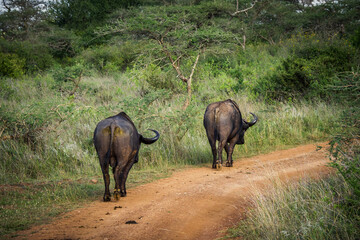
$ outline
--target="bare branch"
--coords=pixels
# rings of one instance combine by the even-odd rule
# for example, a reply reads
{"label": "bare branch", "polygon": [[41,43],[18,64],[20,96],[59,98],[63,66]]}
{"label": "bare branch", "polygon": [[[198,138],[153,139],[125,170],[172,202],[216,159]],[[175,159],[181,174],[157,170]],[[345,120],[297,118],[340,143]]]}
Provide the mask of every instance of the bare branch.
{"label": "bare branch", "polygon": [[190,81],[191,80],[193,75],[199,59],[201,52],[200,50],[199,52],[194,63],[193,67],[191,71],[191,73],[189,77]]}
{"label": "bare branch", "polygon": [[6,8],[8,12],[11,12],[11,8],[8,6],[7,5],[5,0],[2,1],[3,3],[4,8]]}
{"label": "bare branch", "polygon": [[72,79],[73,83],[74,83],[74,87],[71,93],[70,92],[70,96],[74,95],[79,86],[79,84],[81,80],[83,72],[83,70],[81,70],[81,71],[78,78],[77,77],[77,81],[76,79]]}
{"label": "bare branch", "polygon": [[246,36],[244,33],[243,38],[241,42],[234,34],[234,37],[238,43],[242,46],[243,50],[247,49],[246,48]]}
{"label": "bare branch", "polygon": [[237,14],[245,12],[245,13],[249,10],[253,8],[257,2],[257,0],[254,1],[251,5],[251,6],[245,9],[239,10],[239,0],[237,0],[236,3],[236,11],[234,13],[230,13],[231,16],[236,16]]}
{"label": "bare branch", "polygon": [[275,45],[275,41],[270,37],[269,39],[261,35],[259,35],[260,37],[269,42],[270,45]]}
{"label": "bare branch", "polygon": [[187,84],[187,91],[188,95],[186,100],[183,106],[183,110],[186,110],[187,108],[190,104],[192,92],[191,88],[192,78],[193,75],[197,65],[200,55],[202,51],[202,49],[201,49],[198,54],[195,61],[191,71],[191,73],[188,79]]}
{"label": "bare branch", "polygon": [[176,71],[178,75],[176,76],[179,78],[184,82],[186,83],[188,80],[181,72],[179,65],[177,62],[179,63],[179,61],[180,57],[174,61],[171,54],[166,47],[163,41],[163,39],[159,39],[161,40],[158,40],[159,45],[162,47],[163,51],[166,55],[170,61],[173,67]]}

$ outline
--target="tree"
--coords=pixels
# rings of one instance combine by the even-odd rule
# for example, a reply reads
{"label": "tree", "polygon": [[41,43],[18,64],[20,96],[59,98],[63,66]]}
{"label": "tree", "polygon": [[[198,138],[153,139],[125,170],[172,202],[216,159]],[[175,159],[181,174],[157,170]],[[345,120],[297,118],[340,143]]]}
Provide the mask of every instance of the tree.
{"label": "tree", "polygon": [[119,8],[125,8],[136,4],[139,2],[136,0],[104,0],[100,1],[96,0],[57,0],[51,4],[51,13],[53,18],[53,22],[57,25],[61,27],[65,27],[69,29],[82,30],[87,28],[92,25],[96,25],[97,26],[102,23],[110,13]]}
{"label": "tree", "polygon": [[2,5],[5,10],[0,16],[0,33],[2,37],[9,40],[22,39],[27,39],[32,28],[42,20],[44,19],[46,14],[44,10],[46,9],[46,2],[41,0],[2,0]]}
{"label": "tree", "polygon": [[[160,51],[167,60],[163,65],[170,64],[175,71],[179,80],[186,84],[187,94],[186,100],[183,106],[184,111],[189,106],[192,94],[192,86],[193,77],[201,55],[206,51],[216,51],[216,46],[224,42],[231,42],[233,38],[233,34],[225,29],[220,28],[215,22],[217,18],[223,18],[227,20],[222,21],[226,26],[229,20],[228,5],[224,8],[223,4],[217,3],[207,3],[189,7],[188,6],[146,7],[125,12],[123,11],[119,12],[115,20],[105,27],[96,32],[98,37],[109,35],[118,35],[124,38],[130,34],[134,39],[146,39],[151,40],[157,44],[159,48],[153,49],[153,51]],[[225,52],[226,48],[221,50]]]}

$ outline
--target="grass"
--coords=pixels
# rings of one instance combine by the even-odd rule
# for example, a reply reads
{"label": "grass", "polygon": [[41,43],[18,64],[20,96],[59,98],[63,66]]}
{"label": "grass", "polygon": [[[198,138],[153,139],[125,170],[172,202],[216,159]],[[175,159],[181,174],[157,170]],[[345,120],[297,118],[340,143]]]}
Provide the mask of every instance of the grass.
{"label": "grass", "polygon": [[239,223],[237,227],[229,229],[228,234],[226,238],[259,239],[357,239],[360,233],[358,226],[356,228],[357,220],[352,213],[349,213],[343,203],[352,193],[346,182],[338,175],[333,175],[321,180],[303,180],[296,184],[286,184],[280,181],[274,183],[274,187],[265,194],[255,191],[252,203],[253,208],[246,215],[245,219]]}
{"label": "grass", "polygon": [[[321,103],[298,103],[280,104],[269,106],[261,102],[251,101],[240,95],[228,95],[219,97],[216,92],[212,92],[213,98],[204,101],[196,94],[189,108],[185,111],[181,110],[182,96],[172,96],[168,90],[153,90],[142,96],[141,87],[136,85],[129,77],[92,77],[84,78],[75,97],[68,97],[65,92],[56,92],[56,83],[49,77],[42,85],[43,94],[36,98],[38,87],[29,80],[20,80],[16,82],[8,82],[7,86],[11,89],[19,90],[14,96],[4,98],[1,105],[1,114],[0,129],[3,130],[2,136],[11,136],[15,138],[0,142],[1,159],[0,172],[0,182],[6,184],[43,179],[58,179],[81,175],[91,176],[98,173],[98,160],[93,147],[92,134],[98,121],[124,110],[132,119],[140,132],[148,137],[152,133],[146,130],[150,128],[160,131],[160,140],[151,146],[142,146],[139,163],[134,167],[139,170],[156,167],[163,168],[186,165],[195,165],[209,162],[211,153],[202,122],[205,109],[208,104],[221,99],[232,98],[238,103],[244,117],[249,120],[249,112],[253,112],[259,116],[259,122],[247,132],[245,138],[246,144],[235,148],[235,157],[248,156],[281,148],[309,142],[321,141],[327,138],[336,126],[336,117],[339,111],[338,106]],[[23,85],[28,89],[26,92]]]}

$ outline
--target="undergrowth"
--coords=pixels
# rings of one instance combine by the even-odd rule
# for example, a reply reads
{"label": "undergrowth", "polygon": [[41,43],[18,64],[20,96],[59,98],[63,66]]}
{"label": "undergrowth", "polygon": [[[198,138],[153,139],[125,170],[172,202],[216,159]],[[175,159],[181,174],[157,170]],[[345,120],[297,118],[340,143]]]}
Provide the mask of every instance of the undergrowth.
{"label": "undergrowth", "polygon": [[351,190],[348,185],[341,176],[335,175],[326,178],[322,180],[303,180],[297,184],[287,184],[283,182],[275,182],[273,187],[264,194],[254,190],[253,207],[246,215],[245,219],[241,221],[237,227],[229,229],[227,238],[257,239],[357,239],[360,233],[357,226],[358,220],[353,212],[349,213],[343,204],[348,196],[351,196]]}

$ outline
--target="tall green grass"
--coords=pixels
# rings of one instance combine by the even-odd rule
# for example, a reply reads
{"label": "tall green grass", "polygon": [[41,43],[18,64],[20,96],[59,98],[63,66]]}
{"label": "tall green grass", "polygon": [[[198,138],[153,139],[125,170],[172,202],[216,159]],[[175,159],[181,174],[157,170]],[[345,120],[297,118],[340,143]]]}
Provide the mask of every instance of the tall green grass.
{"label": "tall green grass", "polygon": [[303,180],[295,185],[277,181],[274,182],[274,187],[265,194],[262,192],[254,190],[253,205],[253,209],[246,213],[245,219],[240,222],[238,226],[229,230],[227,238],[256,239],[340,239],[357,239],[360,233],[358,227],[356,227],[358,221],[342,205],[346,198],[352,194],[348,185],[341,176],[336,175],[320,180]]}
{"label": "tall green grass", "polygon": [[35,81],[28,79],[13,81],[9,80],[3,84],[7,90],[2,93],[1,120],[2,137],[9,136],[14,138],[0,141],[1,156],[0,175],[0,183],[13,183],[33,180],[71,178],[80,175],[90,176],[100,174],[98,160],[92,143],[93,131],[100,120],[124,111],[131,117],[140,132],[146,136],[152,136],[149,128],[158,130],[161,135],[160,140],[150,146],[142,145],[139,163],[135,165],[135,169],[167,168],[174,166],[194,165],[206,163],[210,164],[212,158],[210,149],[203,125],[203,115],[207,105],[214,101],[231,98],[239,104],[244,118],[250,121],[250,112],[256,113],[260,121],[246,132],[245,145],[236,146],[234,158],[243,157],[312,141],[321,141],[327,138],[334,129],[338,110],[337,106],[326,104],[320,101],[315,104],[307,103],[281,103],[269,106],[260,101],[248,100],[245,96],[236,94],[220,95],[213,92],[212,97],[204,101],[201,97],[201,92],[195,93],[190,106],[185,112],[181,108],[184,99],[182,95],[173,95],[169,90],[147,88],[133,80],[131,74],[118,76],[103,76],[87,77],[83,79],[75,96],[69,96],[67,92],[58,91],[56,82],[48,75],[44,81]]}

